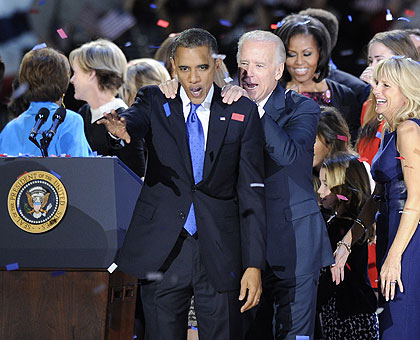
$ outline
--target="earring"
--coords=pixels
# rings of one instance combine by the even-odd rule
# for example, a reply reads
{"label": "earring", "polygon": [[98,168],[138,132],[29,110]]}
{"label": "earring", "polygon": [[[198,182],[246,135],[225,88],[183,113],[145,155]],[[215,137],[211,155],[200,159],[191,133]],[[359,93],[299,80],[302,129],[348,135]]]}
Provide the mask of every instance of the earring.
{"label": "earring", "polygon": [[378,114],[377,119],[379,122],[383,121],[385,117],[384,118],[383,114]]}
{"label": "earring", "polygon": [[65,93],[63,93],[61,100],[61,104],[64,108],[65,110],[66,108],[66,107],[64,103],[64,101]]}

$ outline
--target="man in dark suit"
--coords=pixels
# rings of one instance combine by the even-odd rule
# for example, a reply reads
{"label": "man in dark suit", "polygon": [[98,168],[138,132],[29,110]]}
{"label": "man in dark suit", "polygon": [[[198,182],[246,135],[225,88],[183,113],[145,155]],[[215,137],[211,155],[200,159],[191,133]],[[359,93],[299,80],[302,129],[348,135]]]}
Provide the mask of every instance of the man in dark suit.
{"label": "man in dark suit", "polygon": [[280,38],[271,32],[253,31],[244,34],[239,40],[237,58],[239,69],[239,82],[250,98],[257,103],[265,136],[265,186],[267,229],[267,264],[263,276],[263,297],[253,325],[247,336],[248,339],[272,339],[274,334],[274,339],[296,339],[297,334],[313,338],[316,304],[317,283],[320,269],[333,263],[332,253],[328,236],[312,185],[312,172],[313,148],[320,111],[319,106],[312,100],[293,91],[285,90],[278,82],[282,75],[286,56],[284,46]]}
{"label": "man in dark suit", "polygon": [[[111,134],[128,142],[134,138],[144,138],[149,151],[149,159],[145,180],[118,262],[120,269],[142,279],[160,278],[141,287],[148,339],[176,340],[186,338],[188,310],[191,296],[195,295],[195,309],[198,321],[200,340],[242,339],[240,314],[258,304],[261,291],[260,270],[265,266],[265,228],[263,170],[263,134],[256,107],[248,98],[242,98],[230,106],[222,102],[219,88],[213,84],[214,73],[220,65],[220,59],[211,57],[218,52],[216,40],[209,32],[199,29],[190,29],[181,33],[175,40],[172,51],[172,64],[181,86],[175,99],[166,99],[157,86],[140,89],[135,103],[120,116],[113,112],[103,122]],[[247,299],[241,308],[241,300]]]}

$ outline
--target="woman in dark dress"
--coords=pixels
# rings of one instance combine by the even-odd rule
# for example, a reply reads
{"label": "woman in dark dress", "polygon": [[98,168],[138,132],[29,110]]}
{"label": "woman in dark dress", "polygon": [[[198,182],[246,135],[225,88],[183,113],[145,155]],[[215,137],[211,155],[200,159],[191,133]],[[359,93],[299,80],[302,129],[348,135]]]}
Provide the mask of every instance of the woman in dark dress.
{"label": "woman in dark dress", "polygon": [[[420,215],[420,99],[418,93],[418,84],[420,77],[420,64],[412,59],[403,57],[393,57],[379,63],[374,70],[376,112],[386,120],[384,136],[379,150],[372,163],[372,176],[377,183],[374,199],[369,199],[359,217],[360,219],[344,237],[343,241],[350,245],[355,243],[364,229],[373,223],[375,212],[379,209],[376,220],[377,240],[377,264],[380,274],[381,295],[380,300],[383,311],[379,315],[381,339],[386,340],[396,339],[403,340],[420,339],[420,267],[419,263],[420,253],[420,232],[418,227]],[[349,253],[345,246],[338,246],[335,256],[336,264],[331,270],[333,279],[337,284],[345,278],[345,267]]]}

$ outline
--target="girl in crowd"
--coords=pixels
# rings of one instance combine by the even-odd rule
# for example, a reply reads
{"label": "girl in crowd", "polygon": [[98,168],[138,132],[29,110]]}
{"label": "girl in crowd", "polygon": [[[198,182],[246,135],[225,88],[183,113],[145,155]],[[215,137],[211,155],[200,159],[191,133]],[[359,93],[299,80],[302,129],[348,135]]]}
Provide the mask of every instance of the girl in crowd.
{"label": "girl in crowd", "polygon": [[97,121],[103,118],[103,113],[108,113],[114,110],[118,112],[128,108],[122,99],[116,98],[119,88],[124,84],[127,62],[125,56],[119,47],[109,41],[102,39],[97,40],[87,43],[76,49],[71,52],[69,57],[74,73],[71,79],[75,89],[74,98],[88,102],[78,110],[83,117],[84,123],[85,133],[92,150],[101,155],[117,156],[132,170],[140,177],[144,177],[145,167],[143,144],[141,140],[134,140],[124,148],[119,148],[108,140],[111,138],[103,125],[96,124]]}
{"label": "girl in crowd", "polygon": [[[373,81],[373,68],[382,60],[387,59],[393,56],[405,56],[417,61],[419,58],[418,51],[407,33],[400,30],[395,30],[377,33],[370,41],[368,45],[368,66],[359,78],[370,84],[372,89],[376,86]],[[362,128],[357,139],[356,148],[361,158],[366,160],[370,164],[379,148],[384,121],[378,119],[375,109],[375,105],[370,105],[374,100],[373,92],[363,106],[361,117],[361,124]]]}
{"label": "girl in crowd", "polygon": [[[0,134],[0,153],[14,155],[21,153],[37,156],[41,156],[41,150],[28,139],[36,120],[36,116],[41,108],[46,108],[49,112],[48,118],[41,128],[45,130],[51,127],[54,113],[62,104],[62,99],[69,85],[70,73],[70,66],[67,58],[59,52],[51,48],[43,48],[29,51],[25,54],[21,63],[18,76],[19,88],[27,87],[26,91],[19,98],[23,112],[15,119],[9,122]],[[66,115],[64,121],[58,128],[48,147],[48,155],[55,155],[67,154],[76,157],[86,157],[91,155],[92,151],[86,139],[83,127],[83,121],[78,114],[70,110],[66,110]],[[36,139],[40,143],[40,133]]]}
{"label": "girl in crowd", "polygon": [[355,141],[360,123],[360,113],[361,109],[357,103],[357,98],[351,89],[334,81],[325,78],[329,71],[329,54],[331,42],[329,34],[324,25],[318,20],[309,16],[289,15],[282,21],[281,26],[274,32],[280,37],[284,44],[287,53],[286,60],[286,66],[281,81],[286,88],[294,90],[313,99],[320,105],[332,106],[338,109],[343,115],[349,127],[353,142]]}
{"label": "girl in crowd", "polygon": [[[345,340],[375,339],[379,338],[378,318],[375,312],[376,308],[376,297],[367,277],[368,253],[367,243],[364,239],[362,243],[354,245],[346,265],[346,280],[338,285],[332,283],[330,270],[326,270],[321,273],[318,291],[318,306],[324,339],[332,340],[347,339]],[[323,208],[331,211],[332,215],[326,222],[331,244],[333,248],[340,243],[343,234],[349,230],[371,192],[368,174],[365,167],[354,154],[346,152],[336,152],[326,159],[322,165],[319,176],[321,183],[318,192]]]}
{"label": "girl in crowd", "polygon": [[420,251],[420,232],[418,228],[420,213],[420,183],[418,176],[420,165],[420,100],[418,94],[418,82],[420,78],[420,64],[414,60],[400,56],[381,61],[374,69],[373,77],[375,84],[374,91],[376,113],[384,117],[385,121],[383,141],[372,163],[372,175],[377,184],[373,197],[368,200],[356,223],[344,237],[335,254],[336,265],[331,268],[333,281],[339,284],[345,277],[345,266],[352,246],[372,223],[379,204],[379,213],[376,218],[377,240],[377,264],[380,274],[381,297],[380,301],[384,309],[380,315],[380,331],[382,340],[400,339],[404,340],[420,338],[420,297],[418,288],[420,284],[420,269],[418,265],[418,255]]}

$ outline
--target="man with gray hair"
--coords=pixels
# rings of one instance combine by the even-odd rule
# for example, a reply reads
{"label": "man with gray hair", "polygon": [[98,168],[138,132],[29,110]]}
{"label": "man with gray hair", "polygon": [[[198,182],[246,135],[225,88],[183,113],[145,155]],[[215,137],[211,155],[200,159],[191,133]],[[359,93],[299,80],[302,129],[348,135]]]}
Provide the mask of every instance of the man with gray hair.
{"label": "man with gray hair", "polygon": [[[317,286],[320,269],[333,263],[331,247],[324,221],[319,209],[312,183],[313,148],[320,111],[319,106],[312,100],[296,92],[284,89],[279,82],[283,73],[286,54],[284,46],[279,37],[270,32],[258,30],[246,33],[239,40],[237,57],[240,85],[257,105],[265,136],[265,185],[267,232],[266,268],[263,273],[263,295],[253,323],[247,335],[247,339],[294,339],[298,336],[307,336],[313,340],[316,304]],[[229,88],[224,91],[229,98],[229,92],[238,90]]]}

